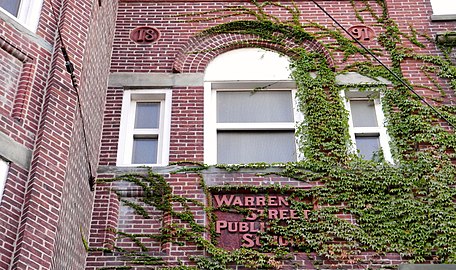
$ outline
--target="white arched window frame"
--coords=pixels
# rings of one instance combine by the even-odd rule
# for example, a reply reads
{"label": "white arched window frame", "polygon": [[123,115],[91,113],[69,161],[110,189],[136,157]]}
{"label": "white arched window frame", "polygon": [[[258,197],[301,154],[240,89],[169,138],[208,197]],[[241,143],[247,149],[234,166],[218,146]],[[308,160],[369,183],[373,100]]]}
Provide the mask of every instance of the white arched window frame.
{"label": "white arched window frame", "polygon": [[43,2],[43,0],[0,0],[0,12],[6,14],[14,19],[31,31],[36,32],[39,21],[40,16]]}
{"label": "white arched window frame", "polygon": [[[302,116],[298,111],[295,97],[296,89],[294,81],[290,79],[289,59],[275,52],[257,48],[245,48],[227,52],[215,58],[208,66],[205,73],[204,96],[204,161],[208,164],[226,163],[279,162],[296,161],[299,157],[295,133],[295,124],[302,121]],[[275,107],[264,110],[284,110],[287,116],[273,117],[261,122],[261,109],[258,105],[260,100]],[[220,105],[226,103],[237,105],[235,100],[239,100],[240,105],[232,107],[239,111],[229,111],[225,114],[239,114],[236,116],[228,117],[236,120],[222,120]],[[256,116],[245,115],[245,119],[241,119],[244,112],[256,114]],[[253,108],[248,108],[251,103]],[[270,142],[266,147],[265,142]]]}

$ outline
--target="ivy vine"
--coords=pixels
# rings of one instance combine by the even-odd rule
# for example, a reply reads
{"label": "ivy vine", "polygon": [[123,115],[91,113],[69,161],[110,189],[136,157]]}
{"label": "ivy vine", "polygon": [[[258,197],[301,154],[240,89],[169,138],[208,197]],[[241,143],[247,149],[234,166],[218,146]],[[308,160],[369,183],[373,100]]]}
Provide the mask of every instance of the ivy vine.
{"label": "ivy vine", "polygon": [[[251,6],[230,7],[208,12],[182,15],[193,21],[205,21],[233,17],[231,21],[208,28],[199,34],[204,36],[230,33],[255,35],[259,40],[285,46],[285,40],[300,44],[306,41],[318,42],[333,55],[342,55],[340,66],[330,67],[323,52],[310,52],[300,47],[291,49],[286,53],[292,56],[292,75],[298,87],[297,96],[300,111],[305,115],[305,122],[299,124],[295,132],[300,141],[300,149],[306,158],[302,161],[282,164],[259,163],[215,166],[228,172],[251,168],[259,170],[272,167],[278,169],[274,174],[302,181],[323,183],[307,190],[302,190],[276,185],[267,188],[239,186],[205,187],[202,172],[210,168],[204,164],[187,163],[174,173],[180,174],[197,173],[202,178],[201,185],[208,198],[215,192],[246,189],[253,193],[286,192],[293,198],[315,198],[322,207],[311,210],[307,204],[292,203],[295,210],[309,210],[308,218],[289,220],[286,225],[271,222],[269,229],[293,242],[293,250],[303,252],[312,252],[320,256],[344,263],[368,267],[369,263],[355,256],[361,252],[372,251],[379,254],[396,253],[413,262],[456,263],[456,174],[455,133],[436,113],[411,94],[401,81],[371,59],[367,53],[339,30],[310,21],[301,22],[305,17],[295,3],[284,4],[267,1],[258,2],[251,0]],[[293,251],[278,246],[266,234],[262,235],[263,246],[260,250],[241,248],[230,252],[217,247],[213,212],[217,210],[243,212],[243,208],[214,208],[172,193],[172,189],[163,176],[149,172],[149,175],[126,175],[109,181],[128,181],[141,187],[144,191],[143,203],[154,207],[173,217],[175,221],[162,228],[161,235],[136,235],[117,232],[120,237],[131,237],[142,253],[146,251],[138,238],[149,237],[172,243],[192,242],[204,250],[209,256],[192,257],[195,266],[162,267],[178,269],[227,269],[231,265],[242,265],[249,268],[280,268],[282,262],[289,259]],[[423,54],[421,49],[434,45],[426,33],[421,33],[411,25],[403,29],[390,18],[384,0],[351,1],[357,19],[362,23],[373,19],[379,28],[378,43],[382,48],[374,53],[389,58],[391,68],[396,75],[411,86],[401,69],[408,60],[419,61],[424,74],[437,90],[433,104],[439,112],[452,122],[456,123],[456,108],[442,101],[448,98],[446,85],[440,82],[445,81],[456,94],[456,68],[452,63],[448,43],[439,44],[442,54]],[[394,158],[394,165],[382,160],[370,161],[364,160],[349,151],[348,115],[340,92],[348,87],[336,84],[336,74],[352,71],[374,79],[380,77],[392,82],[391,86],[375,85],[350,85],[350,87],[381,89],[382,103]],[[198,206],[206,212],[210,221],[206,228],[196,222],[190,204]],[[146,208],[134,203],[122,200],[144,218],[149,218]],[[136,257],[132,264],[164,263],[161,259]],[[269,12],[275,8],[285,10],[290,15],[284,19]],[[355,224],[339,218],[337,214],[350,214],[356,219]],[[174,201],[182,204],[185,211],[176,212],[171,205]],[[251,20],[235,20],[238,15],[251,16]],[[322,262],[314,261],[315,266]],[[379,15],[374,10],[381,10]]]}

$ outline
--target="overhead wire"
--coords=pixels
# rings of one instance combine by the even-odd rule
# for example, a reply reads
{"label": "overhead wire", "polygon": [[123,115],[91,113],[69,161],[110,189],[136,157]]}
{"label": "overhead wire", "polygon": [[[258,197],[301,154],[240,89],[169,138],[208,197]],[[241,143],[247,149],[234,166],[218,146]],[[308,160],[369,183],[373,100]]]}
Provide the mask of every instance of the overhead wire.
{"label": "overhead wire", "polygon": [[[90,189],[93,190],[94,180],[95,180],[89,155],[90,152],[87,138],[86,125],[82,111],[81,101],[77,84],[76,77],[74,74],[74,66],[69,58],[65,44],[59,26],[53,4],[51,0],[51,7],[61,45],[61,50],[65,61],[66,71],[70,74],[73,88],[75,92],[77,99],[78,111],[81,117],[83,138],[85,146],[88,169],[90,176],[89,181]],[[330,14],[320,5],[315,0],[311,0],[314,4],[334,22],[338,26],[353,40],[364,50],[377,62],[389,72],[396,79],[420,100],[431,109],[442,119],[455,129],[455,125],[433,106],[429,103],[398,75],[387,66],[376,56],[358,40]]]}
{"label": "overhead wire", "polygon": [[396,79],[412,93],[420,100],[426,105],[430,108],[443,120],[447,123],[454,129],[456,129],[455,125],[447,118],[433,106],[428,102],[421,96],[408,84],[398,75],[387,66],[376,56],[357,39],[330,14],[320,5],[314,0],[310,0],[322,11],[352,39],[364,50],[372,57],[383,67]]}
{"label": "overhead wire", "polygon": [[69,57],[62,35],[52,0],[50,0],[51,9],[56,26],[59,39],[61,44],[60,48],[65,62],[66,71],[70,74],[72,86],[76,95],[77,101],[78,112],[81,118],[82,130],[83,139],[85,147],[85,157],[89,174],[89,187],[92,192],[94,190],[95,178],[90,158],[90,153],[88,140],[87,138],[86,125],[84,117],[82,110],[81,100],[80,96],[76,77],[74,73],[74,66]]}

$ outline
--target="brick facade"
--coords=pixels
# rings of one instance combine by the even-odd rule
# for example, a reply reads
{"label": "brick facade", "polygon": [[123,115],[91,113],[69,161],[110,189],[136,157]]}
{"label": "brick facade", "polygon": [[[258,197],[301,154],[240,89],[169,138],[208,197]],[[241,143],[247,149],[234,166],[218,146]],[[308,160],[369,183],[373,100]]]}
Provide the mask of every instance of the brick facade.
{"label": "brick facade", "polygon": [[[0,207],[0,269],[112,269],[128,265],[128,251],[142,251],[147,255],[160,258],[157,266],[136,266],[132,269],[158,269],[164,266],[194,265],[191,256],[203,256],[208,254],[195,243],[183,241],[184,245],[143,237],[144,250],[129,237],[120,237],[115,231],[156,236],[175,220],[158,209],[146,206],[150,218],[146,219],[135,212],[127,202],[141,203],[144,190],[126,182],[103,183],[106,179],[132,172],[147,173],[145,168],[116,167],[120,129],[123,93],[124,89],[172,89],[171,125],[169,145],[169,163],[178,164],[153,169],[168,182],[174,195],[182,196],[192,202],[188,205],[173,201],[173,211],[190,211],[199,225],[208,226],[210,221],[205,211],[209,198],[202,186],[248,185],[261,187],[275,185],[307,189],[323,184],[318,182],[303,182],[274,174],[274,169],[250,169],[234,172],[213,168],[196,173],[192,170],[174,173],[186,166],[204,161],[204,118],[204,72],[210,61],[224,52],[243,47],[260,47],[283,53],[292,48],[304,48],[308,51],[323,52],[330,67],[338,72],[356,60],[343,61],[342,53],[330,54],[319,42],[307,41],[300,45],[290,39],[279,45],[259,41],[253,35],[227,34],[202,37],[197,34],[212,26],[235,19],[250,19],[247,15],[196,22],[175,15],[208,12],[222,8],[253,5],[247,1],[225,1],[93,0],[44,0],[38,30],[34,34],[4,14],[0,18],[0,143],[0,157],[11,163]],[[416,31],[434,38],[437,33],[454,30],[456,21],[431,21],[432,10],[429,0],[385,0],[390,17],[397,22],[401,30],[409,32],[411,23]],[[318,269],[360,269],[392,267],[408,261],[400,255],[364,252],[356,255],[357,265],[332,261],[316,253],[297,253],[283,264],[283,269],[317,269],[312,261],[322,262]],[[446,94],[442,104],[455,105],[455,92],[444,80],[427,76],[420,69],[420,61],[408,60],[403,63],[404,76],[416,87],[416,91],[432,103],[442,94],[430,90],[435,81],[440,81]],[[349,0],[317,1],[346,28],[360,24]],[[310,1],[294,1],[305,18],[330,28],[336,26]],[[160,32],[160,38],[152,44],[137,44],[129,38],[130,32],[139,26],[152,26]],[[57,25],[74,67],[81,102],[82,116],[79,111],[77,97],[61,53]],[[418,40],[426,46],[420,51],[432,55],[442,55],[434,43],[419,35]],[[365,16],[364,24],[369,26],[378,34],[382,31],[371,16]],[[270,12],[281,18],[289,18],[287,11],[277,6]],[[90,189],[89,179],[93,174],[99,181],[93,193]],[[364,44],[370,49],[382,48],[375,39]],[[370,3],[373,12],[382,13],[375,0],[363,1]],[[392,64],[388,54],[378,56],[387,65]],[[117,191],[127,201],[122,201],[112,190]],[[354,222],[351,214],[341,217]],[[124,250],[107,252],[115,246]],[[180,224],[186,229],[191,230],[190,224]],[[54,19],[51,4],[56,12]],[[85,241],[90,249],[86,250]]]}
{"label": "brick facade", "polygon": [[[90,149],[90,160],[95,170],[97,163],[102,119],[114,22],[117,7],[116,3],[98,6],[98,1],[44,1],[37,31],[33,33],[6,15],[2,15],[0,32],[2,63],[2,76],[0,133],[9,144],[1,144],[2,158],[11,162],[3,198],[1,203],[0,228],[0,269],[80,269],[84,268],[86,253],[80,237],[88,237],[88,227],[90,222],[93,196],[88,183],[89,174],[82,134],[81,117],[77,110],[76,95],[65,67],[60,49],[61,43],[57,37],[56,24],[58,20],[64,43],[75,67],[81,101]],[[54,5],[56,19],[50,5]]]}
{"label": "brick facade", "polygon": [[[222,19],[200,22],[192,22],[174,15],[187,13],[211,11],[216,9],[251,4],[241,1],[120,1],[111,67],[111,79],[120,74],[144,77],[148,74],[170,74],[177,77],[189,74],[203,74],[210,61],[223,52],[247,46],[268,48],[280,52],[296,47],[303,47],[310,51],[324,52],[329,64],[340,69],[353,62],[342,62],[343,54],[330,54],[318,43],[295,44],[292,40],[286,42],[287,46],[263,43],[250,35],[228,34],[214,35],[207,37],[197,36],[200,31],[231,19]],[[188,161],[203,162],[203,119],[204,113],[203,86],[187,87],[170,83],[164,84],[152,78],[144,84],[123,82],[123,88],[172,88],[173,92],[170,149],[170,162]],[[101,217],[93,221],[91,237],[92,244],[102,248],[101,243],[112,245],[113,235],[105,232],[107,228],[118,230],[128,226],[126,231],[145,234],[156,234],[156,226],[151,224],[144,226],[146,221],[131,223],[141,217],[136,216],[126,217],[126,205],[106,193],[109,188],[116,188],[116,184],[104,184],[97,187],[100,210],[114,210],[115,216],[95,210],[93,214]],[[116,169],[117,140],[121,108],[122,90],[115,82],[109,87],[104,123],[100,168],[110,177],[131,171],[127,168]],[[418,32],[425,32],[432,36],[437,32],[453,27],[455,22],[430,22],[432,12],[429,1],[408,2],[387,0],[388,10],[392,10],[391,17],[400,24],[401,30],[408,31],[410,21]],[[297,254],[295,258],[285,263],[282,269],[316,269],[311,261],[321,261],[323,265],[319,269],[351,269],[351,267],[372,268],[390,267],[407,261],[397,254],[386,254],[382,256],[367,252],[358,255],[354,259],[361,263],[357,265],[344,265],[339,262],[327,260],[314,254]],[[273,184],[309,188],[321,183],[305,183],[275,176],[256,176],[263,170],[241,173],[228,173],[224,170],[202,172],[202,179],[207,186],[242,185],[263,186]],[[179,174],[167,175],[166,171],[172,170],[176,167],[163,168],[165,179],[170,183],[174,194],[197,200],[204,204],[208,203],[206,194],[202,192],[200,182],[190,174]],[[151,249],[149,254],[159,256],[170,266],[187,263],[189,254],[197,255],[202,252],[187,243],[182,247],[173,243],[167,243],[165,247],[156,249],[153,244],[145,240]],[[349,1],[326,1],[321,3],[345,28],[359,23]],[[88,259],[87,269],[130,265],[122,253],[113,253],[91,252]],[[132,29],[145,25],[152,26],[160,31],[160,39],[151,45],[137,44],[129,40],[128,35]],[[305,16],[318,23],[331,26],[333,22],[309,1],[295,1]],[[404,75],[414,83],[429,87],[431,82],[419,71],[418,62],[409,61],[404,63]],[[207,225],[208,219],[200,213],[204,210],[196,205],[193,211],[196,222]],[[438,54],[424,37],[418,37],[419,41],[427,45],[423,52],[434,54]],[[366,16],[365,24],[370,26],[378,35],[381,31],[370,16]],[[454,93],[450,88],[445,88],[447,104],[454,104]],[[433,94],[423,88],[417,88],[417,92],[431,99]],[[365,44],[370,49],[381,48],[373,39]],[[386,54],[379,57],[387,65],[392,63]],[[273,15],[286,16],[284,10],[277,8]],[[373,12],[382,12],[378,5],[372,4]],[[118,246],[125,246],[125,239],[113,243]],[[350,215],[340,215],[341,218],[354,221]],[[137,200],[140,195],[132,191],[130,195]],[[421,10],[418,15],[412,10]],[[144,269],[138,265],[135,269]],[[165,216],[161,222],[167,221]],[[155,217],[148,221],[154,222]]]}

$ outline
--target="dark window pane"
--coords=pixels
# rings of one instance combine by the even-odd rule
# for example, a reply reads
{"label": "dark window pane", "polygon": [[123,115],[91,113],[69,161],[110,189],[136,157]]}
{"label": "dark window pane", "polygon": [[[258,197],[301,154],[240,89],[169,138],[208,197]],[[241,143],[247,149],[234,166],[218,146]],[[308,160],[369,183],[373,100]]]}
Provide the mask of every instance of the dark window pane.
{"label": "dark window pane", "polygon": [[217,92],[217,123],[237,123],[260,122],[294,122],[291,91],[260,91],[253,93],[250,91],[221,91]]}
{"label": "dark window pane", "polygon": [[380,148],[379,135],[374,135],[376,136],[356,136],[356,146],[359,152],[359,154],[363,159],[368,160],[372,160],[379,157],[376,155],[378,155]]}
{"label": "dark window pane", "polygon": [[21,1],[19,0],[0,0],[0,7],[4,9],[13,15],[17,17],[18,15],[19,6]]}
{"label": "dark window pane", "polygon": [[158,139],[156,138],[134,138],[133,145],[132,163],[135,164],[156,164],[157,162],[157,157]]}
{"label": "dark window pane", "polygon": [[375,108],[373,101],[367,100],[351,100],[350,103],[352,116],[354,127],[376,127],[378,126],[376,113]]}
{"label": "dark window pane", "polygon": [[159,126],[160,112],[160,103],[156,102],[143,102],[139,103],[139,101],[136,105],[135,122],[135,128],[158,128]]}
{"label": "dark window pane", "polygon": [[265,162],[285,162],[296,161],[296,155],[295,136],[294,131],[219,131],[217,137],[217,144],[218,150],[217,159],[217,163],[237,164],[240,163]]}

